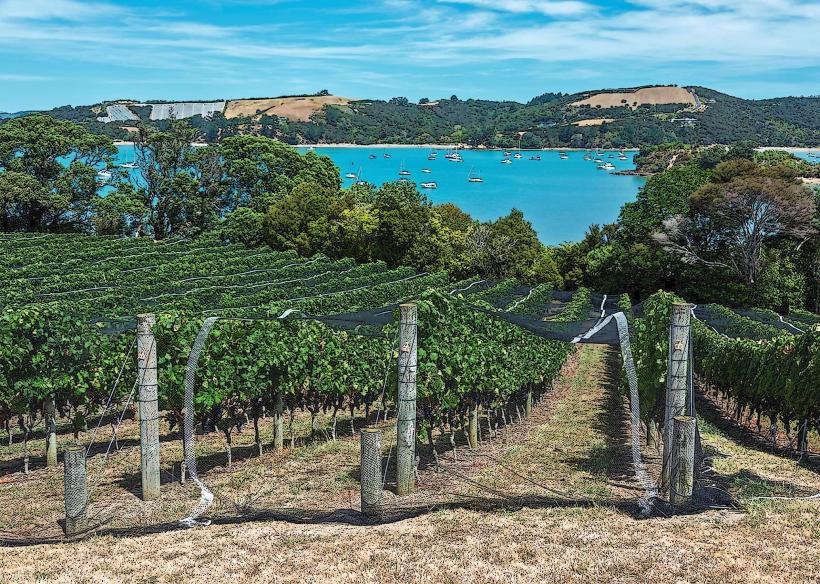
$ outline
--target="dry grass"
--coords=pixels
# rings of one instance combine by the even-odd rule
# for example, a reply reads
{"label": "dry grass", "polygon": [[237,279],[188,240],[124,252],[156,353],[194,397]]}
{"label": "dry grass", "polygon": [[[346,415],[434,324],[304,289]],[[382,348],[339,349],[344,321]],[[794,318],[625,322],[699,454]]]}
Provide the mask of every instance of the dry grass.
{"label": "dry grass", "polygon": [[660,87],[641,88],[635,91],[625,92],[600,93],[594,94],[586,98],[572,103],[571,105],[578,106],[586,105],[603,108],[616,107],[629,107],[633,109],[641,105],[680,104],[695,105],[695,98],[687,89],[680,87],[666,86]]}
{"label": "dry grass", "polygon": [[[570,362],[565,375],[525,421],[506,427],[492,440],[488,436],[475,453],[459,445],[456,458],[441,440],[438,471],[424,448],[418,493],[400,503],[415,510],[377,525],[363,525],[357,513],[356,469],[359,451],[355,439],[346,437],[334,442],[318,441],[285,454],[268,454],[239,461],[232,473],[215,466],[205,476],[227,502],[214,513],[221,522],[210,527],[134,535],[114,533],[71,544],[5,549],[0,554],[0,582],[30,582],[329,581],[340,582],[815,582],[820,571],[817,503],[753,499],[757,495],[820,488],[819,475],[791,460],[733,440],[706,421],[700,427],[716,478],[740,501],[740,510],[707,510],[685,515],[638,520],[630,511],[637,494],[626,463],[625,407],[618,389],[617,361],[610,349],[585,345]],[[264,506],[275,505],[307,513],[253,521],[239,513],[231,497],[263,492]],[[190,505],[196,497],[190,489],[167,484],[159,504],[145,505],[128,492],[134,513],[170,517],[174,502]],[[2,509],[20,503],[20,496],[0,491]],[[220,441],[209,436],[200,448],[217,454]],[[385,503],[394,511],[399,510],[397,498],[388,492]],[[385,443],[393,442],[392,426],[387,423]]]}
{"label": "dry grass", "polygon": [[233,118],[243,116],[254,116],[266,114],[279,116],[295,121],[308,121],[315,112],[320,111],[327,105],[346,105],[351,101],[347,98],[334,96],[311,96],[307,97],[297,97],[231,100],[227,102],[225,112],[226,118]]}
{"label": "dry grass", "polygon": [[613,122],[615,119],[607,118],[595,118],[591,119],[586,119],[571,123],[579,127],[590,126],[595,126]]}

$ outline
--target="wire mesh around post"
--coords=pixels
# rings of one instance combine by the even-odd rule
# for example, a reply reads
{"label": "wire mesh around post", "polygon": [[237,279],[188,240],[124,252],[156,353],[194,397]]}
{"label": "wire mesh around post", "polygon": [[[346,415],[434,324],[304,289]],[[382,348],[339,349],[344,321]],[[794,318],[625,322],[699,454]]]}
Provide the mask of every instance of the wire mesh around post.
{"label": "wire mesh around post", "polygon": [[64,490],[65,512],[65,533],[69,536],[82,532],[87,527],[87,507],[88,503],[87,484],[87,476],[85,450],[82,446],[76,445],[67,448],[64,453]]}
{"label": "wire mesh around post", "polygon": [[381,468],[381,431],[374,428],[363,428],[360,433],[361,457],[360,481],[361,501],[361,513],[371,518],[381,518],[383,511],[383,490]]}

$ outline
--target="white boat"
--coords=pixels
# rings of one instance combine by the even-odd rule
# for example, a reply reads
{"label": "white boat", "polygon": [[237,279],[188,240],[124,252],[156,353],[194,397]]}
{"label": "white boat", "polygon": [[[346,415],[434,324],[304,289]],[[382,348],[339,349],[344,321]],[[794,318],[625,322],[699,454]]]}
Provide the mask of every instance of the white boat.
{"label": "white boat", "polygon": [[516,159],[520,159],[522,158],[522,154],[519,152],[517,152],[513,157]]}
{"label": "white boat", "polygon": [[436,189],[437,187],[437,183],[432,181],[428,182],[425,182],[421,183],[421,187],[425,189]]}
{"label": "white boat", "polygon": [[603,170],[613,170],[616,168],[612,163],[608,162],[604,164],[599,164],[596,169]]}
{"label": "white boat", "polygon": [[383,157],[387,159],[387,158],[391,158],[392,157],[391,154],[385,152],[383,155]]}
{"label": "white boat", "polygon": [[541,156],[539,155],[532,155],[534,156],[530,156],[529,160],[534,161],[539,161],[541,160]]}
{"label": "white boat", "polygon": [[501,161],[501,164],[512,164],[512,160],[508,158],[506,158]]}
{"label": "white boat", "polygon": [[604,160],[602,158],[598,157],[597,156],[594,160],[595,163],[604,163]]}
{"label": "white boat", "polygon": [[405,169],[404,168],[404,163],[402,162],[400,167],[400,171],[397,173],[401,176],[410,176],[411,172]]}
{"label": "white boat", "polygon": [[113,177],[113,173],[108,170],[104,169],[97,172],[96,175],[97,180],[101,182],[106,182],[110,181]]}
{"label": "white boat", "polygon": [[484,182],[480,175],[477,175],[473,173],[473,169],[471,168],[468,178],[468,182],[475,183],[482,183]]}
{"label": "white boat", "polygon": [[628,157],[626,155],[622,154],[618,157],[620,159],[618,160],[624,161],[628,160]]}
{"label": "white boat", "polygon": [[431,173],[431,169],[427,168],[423,168],[422,167],[421,172],[427,174]]}
{"label": "white boat", "polygon": [[357,177],[356,173],[350,172],[345,175],[345,178],[350,179],[356,179]]}
{"label": "white boat", "polygon": [[134,152],[134,158],[130,161],[126,161],[120,164],[119,163],[119,167],[129,169],[135,169],[137,168],[136,159],[136,152]]}

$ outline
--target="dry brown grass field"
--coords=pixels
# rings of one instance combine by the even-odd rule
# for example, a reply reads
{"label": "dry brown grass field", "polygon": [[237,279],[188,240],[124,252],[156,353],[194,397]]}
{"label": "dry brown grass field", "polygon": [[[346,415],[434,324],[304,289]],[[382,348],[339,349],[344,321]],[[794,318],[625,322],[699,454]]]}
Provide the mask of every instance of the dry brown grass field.
{"label": "dry brown grass field", "polygon": [[[0,548],[0,582],[459,582],[817,582],[820,577],[820,501],[762,499],[757,497],[806,495],[820,491],[817,461],[800,462],[720,415],[720,402],[705,396],[698,402],[704,413],[701,430],[707,461],[708,488],[722,491],[722,503],[671,516],[662,511],[647,519],[639,519],[635,502],[640,493],[629,466],[627,409],[619,384],[619,360],[612,348],[583,345],[565,367],[563,374],[526,420],[516,420],[491,437],[485,427],[482,444],[471,452],[460,435],[454,451],[447,435],[436,442],[437,457],[422,445],[417,492],[401,500],[391,493],[393,476],[387,475],[384,521],[368,524],[358,512],[358,441],[351,435],[349,419],[339,421],[340,438],[328,441],[323,432],[310,438],[309,421],[299,416],[294,425],[297,446],[282,453],[269,452],[269,420],[263,427],[266,450],[258,456],[250,426],[234,439],[234,464],[227,470],[222,440],[216,433],[197,437],[203,477],[217,495],[210,526],[185,529],[175,523],[196,504],[197,493],[190,483],[179,484],[180,443],[176,434],[163,427],[163,487],[161,500],[144,504],[139,498],[139,469],[133,421],[120,428],[120,447],[103,468],[99,452],[88,459],[92,515],[107,520],[97,533],[79,541]],[[0,447],[0,535],[36,538],[58,537],[62,500],[62,469],[47,469],[35,458],[30,475],[19,473],[19,443],[10,448]],[[382,422],[386,457],[395,438],[392,421]],[[653,471],[659,454],[648,449],[645,454]],[[60,434],[61,443],[71,442],[73,436]]]}
{"label": "dry brown grass field", "polygon": [[695,105],[695,99],[690,91],[681,87],[666,86],[643,88],[626,92],[605,92],[594,94],[584,99],[571,103],[575,106],[586,105],[605,108],[627,106],[634,109],[638,106],[646,104],[684,104]]}
{"label": "dry brown grass field", "polygon": [[345,105],[351,101],[347,98],[334,96],[309,96],[305,97],[297,97],[231,100],[227,102],[225,112],[226,118],[233,118],[243,116],[254,116],[263,114],[280,116],[295,121],[309,121],[311,115],[321,110],[327,105]]}

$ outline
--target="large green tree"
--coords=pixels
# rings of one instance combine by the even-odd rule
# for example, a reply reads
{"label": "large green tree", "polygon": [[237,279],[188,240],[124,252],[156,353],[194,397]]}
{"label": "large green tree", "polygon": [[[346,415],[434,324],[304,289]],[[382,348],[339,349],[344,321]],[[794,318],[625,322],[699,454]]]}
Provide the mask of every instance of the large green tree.
{"label": "large green tree", "polygon": [[43,114],[32,114],[4,122],[0,127],[0,208],[0,226],[5,230],[14,229],[38,231],[79,230],[83,228],[104,185],[97,178],[98,168],[111,165],[116,151],[110,138],[92,133],[83,127],[68,121],[59,120]]}
{"label": "large green tree", "polygon": [[166,131],[154,131],[144,127],[140,128],[135,142],[136,162],[140,172],[132,176],[133,189],[142,199],[146,212],[146,222],[156,240],[178,235],[194,236],[216,225],[222,212],[230,205],[225,196],[223,162],[218,148],[211,146],[198,148],[193,145],[200,133],[186,122],[171,120]]}

